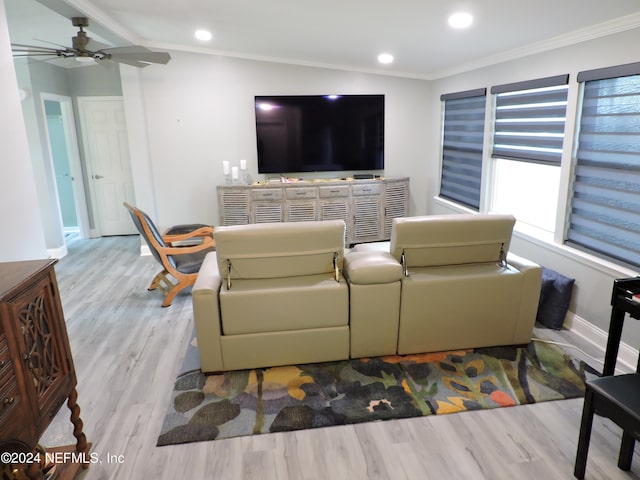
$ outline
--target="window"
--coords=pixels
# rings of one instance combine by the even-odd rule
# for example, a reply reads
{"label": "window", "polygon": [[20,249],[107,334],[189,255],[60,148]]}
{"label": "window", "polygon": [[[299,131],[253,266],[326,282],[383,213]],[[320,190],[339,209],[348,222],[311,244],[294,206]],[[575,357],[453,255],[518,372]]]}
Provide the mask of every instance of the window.
{"label": "window", "polygon": [[502,213],[511,213],[519,221],[551,233],[555,230],[556,212],[559,198],[560,168],[541,164],[500,159],[495,159],[494,172],[494,185],[492,199],[492,211]]}
{"label": "window", "polygon": [[581,72],[577,80],[583,84],[583,96],[572,192],[571,207],[567,229],[566,243],[580,247],[599,255],[640,268],[640,63]]}
{"label": "window", "polygon": [[493,184],[490,210],[501,213],[511,213],[519,221],[550,232],[554,231],[557,207],[567,102],[568,86],[568,74],[546,78],[491,87],[491,93],[495,94],[495,118],[492,156],[495,160],[493,166]]}
{"label": "window", "polygon": [[464,92],[442,95],[441,99],[444,103],[443,146],[442,153],[442,167],[440,191],[440,196],[462,204],[479,211],[485,115],[486,88]]}

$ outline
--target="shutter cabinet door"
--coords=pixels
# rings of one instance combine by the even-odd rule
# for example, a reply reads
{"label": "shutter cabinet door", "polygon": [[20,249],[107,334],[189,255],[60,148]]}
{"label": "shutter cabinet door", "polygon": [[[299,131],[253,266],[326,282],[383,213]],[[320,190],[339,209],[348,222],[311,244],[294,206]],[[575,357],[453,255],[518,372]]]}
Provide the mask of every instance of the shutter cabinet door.
{"label": "shutter cabinet door", "polygon": [[384,213],[384,232],[383,234],[385,239],[390,239],[391,235],[392,223],[393,218],[404,217],[408,215],[408,198],[409,194],[408,189],[408,181],[403,181],[401,182],[388,182],[385,186],[384,200],[385,204]]}
{"label": "shutter cabinet door", "polygon": [[220,221],[221,225],[241,225],[249,223],[249,193],[248,189],[219,189],[219,200],[221,217]]}

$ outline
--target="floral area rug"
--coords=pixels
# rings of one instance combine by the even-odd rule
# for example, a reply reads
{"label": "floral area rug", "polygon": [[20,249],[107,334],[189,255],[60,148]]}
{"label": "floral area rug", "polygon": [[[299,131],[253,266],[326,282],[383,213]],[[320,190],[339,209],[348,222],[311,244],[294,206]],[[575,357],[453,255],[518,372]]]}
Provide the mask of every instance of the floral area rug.
{"label": "floral area rug", "polygon": [[199,369],[195,340],[188,349],[183,369],[176,381],[168,413],[156,445],[165,445],[222,439],[238,436],[305,429],[320,427],[503,407],[579,397],[584,394],[584,381],[599,374],[584,363],[573,358],[554,345],[538,342],[518,347],[502,347],[401,356],[393,356],[229,372],[218,375],[204,375]]}

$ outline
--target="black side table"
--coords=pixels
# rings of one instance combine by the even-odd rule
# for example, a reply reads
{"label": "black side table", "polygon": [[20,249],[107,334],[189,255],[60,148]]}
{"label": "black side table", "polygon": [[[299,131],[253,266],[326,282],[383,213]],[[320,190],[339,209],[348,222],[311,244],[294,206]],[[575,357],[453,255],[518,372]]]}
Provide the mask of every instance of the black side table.
{"label": "black side table", "polygon": [[[632,295],[640,293],[640,277],[631,277],[633,278],[618,279],[614,280],[611,302],[612,310],[603,371],[603,376],[610,376],[614,374],[624,321],[626,312],[635,320],[640,320],[640,303],[632,300]],[[638,369],[640,369],[640,358],[638,364]]]}

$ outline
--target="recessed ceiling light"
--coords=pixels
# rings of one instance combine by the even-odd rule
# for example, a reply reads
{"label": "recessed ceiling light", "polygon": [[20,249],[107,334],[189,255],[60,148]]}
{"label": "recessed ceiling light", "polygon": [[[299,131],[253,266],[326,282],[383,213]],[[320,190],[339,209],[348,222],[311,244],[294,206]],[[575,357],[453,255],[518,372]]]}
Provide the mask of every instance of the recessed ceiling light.
{"label": "recessed ceiling light", "polygon": [[459,29],[466,28],[470,26],[473,22],[473,18],[470,13],[462,12],[457,13],[453,14],[449,17],[448,22],[451,27]]}
{"label": "recessed ceiling light", "polygon": [[209,31],[200,29],[195,32],[195,36],[198,40],[205,41],[210,41],[212,38],[212,33]]}
{"label": "recessed ceiling light", "polygon": [[381,53],[378,57],[378,62],[379,62],[383,64],[388,64],[393,62],[394,58],[391,54],[385,53]]}

